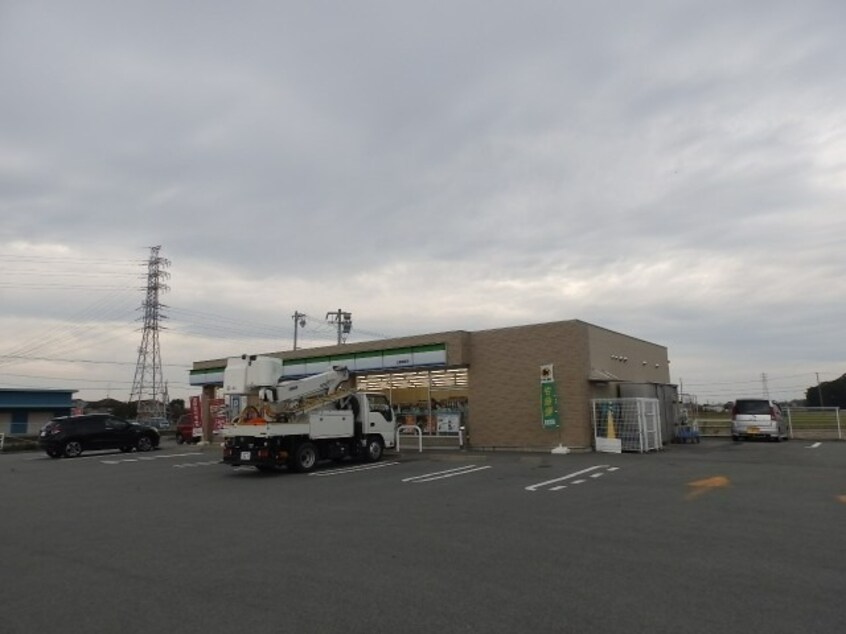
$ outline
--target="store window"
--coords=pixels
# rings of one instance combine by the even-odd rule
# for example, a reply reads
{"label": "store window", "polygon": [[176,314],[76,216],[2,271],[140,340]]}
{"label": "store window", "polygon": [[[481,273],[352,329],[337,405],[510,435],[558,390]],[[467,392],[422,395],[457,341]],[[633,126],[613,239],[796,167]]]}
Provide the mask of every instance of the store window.
{"label": "store window", "polygon": [[356,378],[357,388],[370,392],[378,391],[386,397],[396,415],[397,426],[412,426],[419,427],[423,434],[437,436],[458,436],[460,427],[466,423],[468,398],[468,368],[452,368],[448,369],[426,370],[360,375]]}
{"label": "store window", "polygon": [[28,430],[28,412],[24,411],[16,411],[12,413],[10,430],[10,434],[26,434]]}

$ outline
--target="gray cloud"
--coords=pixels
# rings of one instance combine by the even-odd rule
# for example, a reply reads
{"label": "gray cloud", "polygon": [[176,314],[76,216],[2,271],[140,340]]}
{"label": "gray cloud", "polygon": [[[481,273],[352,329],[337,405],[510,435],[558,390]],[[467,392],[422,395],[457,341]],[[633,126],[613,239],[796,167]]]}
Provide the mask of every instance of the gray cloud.
{"label": "gray cloud", "polygon": [[[846,67],[839,29],[846,12],[841,2],[774,2],[518,3],[459,2],[439,7],[393,2],[229,3],[6,2],[0,9],[0,81],[9,88],[0,99],[0,255],[66,248],[65,257],[143,258],[145,245],[163,244],[174,275],[168,300],[175,308],[235,316],[289,330],[292,310],[321,313],[341,305],[354,311],[361,329],[393,335],[579,317],[669,346],[675,371],[716,384],[730,365],[736,377],[842,372],[843,355],[829,344],[837,332],[844,264],[838,238],[846,234],[842,210],[846,149],[843,72]],[[56,314],[57,302],[23,289],[32,275],[10,266],[0,278],[4,321]],[[226,354],[226,341],[201,340],[186,327],[168,334],[180,362]],[[76,290],[79,307],[97,298]]]}

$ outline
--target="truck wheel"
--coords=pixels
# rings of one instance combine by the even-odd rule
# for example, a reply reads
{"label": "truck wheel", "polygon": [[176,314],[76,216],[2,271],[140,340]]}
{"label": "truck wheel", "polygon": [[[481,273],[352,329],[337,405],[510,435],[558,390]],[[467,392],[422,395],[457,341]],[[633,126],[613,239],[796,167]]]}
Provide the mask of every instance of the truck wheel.
{"label": "truck wheel", "polygon": [[307,442],[302,442],[295,450],[293,457],[293,466],[294,470],[300,472],[306,472],[312,470],[316,465],[318,457],[317,448],[313,443]]}
{"label": "truck wheel", "polygon": [[384,450],[382,438],[378,436],[368,436],[365,449],[365,460],[368,462],[378,462],[382,457]]}

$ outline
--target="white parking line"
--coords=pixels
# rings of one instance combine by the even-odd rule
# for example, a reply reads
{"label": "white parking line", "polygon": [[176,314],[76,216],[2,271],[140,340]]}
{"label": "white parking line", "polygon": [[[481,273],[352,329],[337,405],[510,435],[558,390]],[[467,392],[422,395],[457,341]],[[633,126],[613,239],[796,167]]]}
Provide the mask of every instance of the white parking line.
{"label": "white parking line", "polygon": [[427,481],[431,478],[438,479],[442,477],[447,477],[451,475],[461,475],[468,472],[480,470],[473,464],[460,467],[409,477],[402,480],[404,482],[408,482]]}
{"label": "white parking line", "polygon": [[810,449],[815,449],[821,446],[822,443],[821,442],[817,442],[809,446],[804,447]]}
{"label": "white parking line", "polygon": [[101,460],[102,464],[114,465],[128,462],[151,461],[166,459],[171,459],[181,457],[200,456],[204,454],[201,452],[193,452],[189,453],[165,454],[149,456],[145,456],[138,458],[125,458],[114,460]]}
{"label": "white parking line", "polygon": [[309,476],[324,477],[328,476],[343,475],[349,473],[353,473],[396,465],[401,463],[395,461],[393,462],[384,462],[370,465],[347,468],[343,468],[310,473]]}
{"label": "white parking line", "polygon": [[184,463],[172,465],[172,467],[177,468],[189,468],[201,466],[207,466],[212,465],[221,464],[221,460],[212,460],[214,461],[209,461],[189,463]]}
{"label": "white parking line", "polygon": [[[567,488],[568,484],[575,485],[582,484],[589,481],[587,478],[573,480],[573,478],[591,473],[590,479],[597,479],[608,473],[619,470],[619,467],[612,467],[608,465],[597,465],[554,479],[538,483],[525,487],[525,490],[533,492],[543,487],[561,482],[570,481],[566,484],[561,484],[549,487],[549,491],[558,491]],[[604,471],[597,471],[604,468]]]}
{"label": "white parking line", "polygon": [[420,483],[429,482],[442,479],[466,475],[475,472],[492,468],[488,465],[479,467],[475,467],[475,465],[470,465],[462,468],[454,469],[403,479],[402,482]]}

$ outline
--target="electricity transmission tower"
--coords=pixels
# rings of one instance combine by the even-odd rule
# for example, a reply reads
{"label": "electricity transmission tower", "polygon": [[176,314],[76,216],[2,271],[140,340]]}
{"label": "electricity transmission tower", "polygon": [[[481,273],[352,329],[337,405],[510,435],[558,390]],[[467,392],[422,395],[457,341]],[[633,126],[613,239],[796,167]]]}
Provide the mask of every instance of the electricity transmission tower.
{"label": "electricity transmission tower", "polygon": [[160,321],[166,318],[159,310],[165,307],[159,300],[160,294],[166,292],[170,288],[163,282],[171,276],[166,270],[170,265],[170,261],[159,256],[160,246],[150,247],[151,253],[147,263],[146,288],[146,295],[141,307],[144,313],[143,319],[142,340],[139,348],[134,379],[129,403],[137,402],[137,419],[142,422],[157,418],[166,418],[167,404],[166,387],[163,378],[159,339]]}

